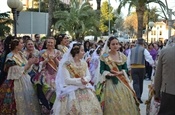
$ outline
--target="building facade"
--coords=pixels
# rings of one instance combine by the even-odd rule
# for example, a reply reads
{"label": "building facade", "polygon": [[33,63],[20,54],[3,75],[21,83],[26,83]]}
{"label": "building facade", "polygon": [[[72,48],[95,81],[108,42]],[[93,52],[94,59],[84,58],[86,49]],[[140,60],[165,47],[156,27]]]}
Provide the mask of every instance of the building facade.
{"label": "building facade", "polygon": [[[164,40],[168,39],[168,33],[169,31],[167,23],[166,23],[163,21],[159,22],[155,22],[154,26],[152,28],[148,33],[148,43],[153,42],[160,41],[164,42]],[[172,28],[171,31],[171,36],[174,35],[175,35],[175,29]],[[147,34],[146,32],[143,36],[144,39],[147,40]]]}

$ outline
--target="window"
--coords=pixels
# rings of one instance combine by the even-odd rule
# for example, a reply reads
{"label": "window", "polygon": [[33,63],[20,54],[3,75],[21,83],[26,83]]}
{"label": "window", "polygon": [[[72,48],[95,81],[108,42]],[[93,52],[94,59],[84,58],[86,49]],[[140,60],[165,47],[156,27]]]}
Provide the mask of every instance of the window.
{"label": "window", "polygon": [[154,31],[154,35],[156,35],[156,31]]}
{"label": "window", "polygon": [[162,35],[162,31],[161,30],[159,35]]}

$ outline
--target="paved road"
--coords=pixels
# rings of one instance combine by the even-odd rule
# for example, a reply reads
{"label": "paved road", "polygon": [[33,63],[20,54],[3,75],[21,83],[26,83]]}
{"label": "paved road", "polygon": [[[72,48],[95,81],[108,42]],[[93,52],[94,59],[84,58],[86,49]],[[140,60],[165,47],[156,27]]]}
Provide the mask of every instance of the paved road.
{"label": "paved road", "polygon": [[141,113],[141,115],[146,115],[146,107],[145,102],[148,98],[148,85],[152,84],[151,83],[151,81],[148,81],[144,80],[144,88],[143,92],[142,97],[143,104],[140,105]]}

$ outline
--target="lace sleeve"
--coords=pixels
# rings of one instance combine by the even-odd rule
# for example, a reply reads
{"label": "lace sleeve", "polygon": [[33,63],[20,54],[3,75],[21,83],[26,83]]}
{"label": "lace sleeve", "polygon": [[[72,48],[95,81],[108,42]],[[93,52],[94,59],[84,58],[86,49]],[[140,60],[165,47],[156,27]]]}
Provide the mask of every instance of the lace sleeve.
{"label": "lace sleeve", "polygon": [[9,80],[21,79],[19,78],[22,77],[24,74],[24,67],[21,67],[17,65],[9,67],[7,78]]}

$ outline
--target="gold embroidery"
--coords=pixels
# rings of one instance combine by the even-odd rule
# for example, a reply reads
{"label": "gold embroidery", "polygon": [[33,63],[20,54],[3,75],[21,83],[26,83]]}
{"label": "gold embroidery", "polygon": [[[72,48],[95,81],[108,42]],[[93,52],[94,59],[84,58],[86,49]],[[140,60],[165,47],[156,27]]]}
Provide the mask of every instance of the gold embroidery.
{"label": "gold embroidery", "polygon": [[74,78],[80,78],[84,76],[86,71],[86,67],[88,66],[84,65],[86,64],[81,62],[83,64],[80,66],[76,66],[75,64],[68,61],[65,63],[66,67],[70,73]]}
{"label": "gold embroidery", "polygon": [[[54,61],[53,59],[49,58],[48,64],[56,71],[57,71],[57,67],[58,67]],[[48,58],[48,55],[46,51],[45,51],[42,56],[45,60],[46,59]],[[56,55],[56,57],[57,57],[57,56]]]}
{"label": "gold embroidery", "polygon": [[[105,53],[102,55],[103,62],[104,61],[110,68],[110,69],[115,71],[119,71],[119,70],[116,64],[110,59],[109,54]],[[117,75],[119,76],[115,76],[119,79],[119,82],[120,80],[122,84],[123,83],[132,93],[137,103],[139,103],[137,99],[136,95],[132,88],[130,86],[126,79],[123,75]]]}
{"label": "gold embroidery", "polygon": [[23,53],[20,53],[21,59],[15,55],[12,56],[12,59],[18,64],[16,65],[23,66],[27,63],[26,57],[25,59],[24,56],[21,54]]}
{"label": "gold embroidery", "polygon": [[67,47],[62,45],[58,45],[57,47],[63,54],[67,52],[68,48]]}

